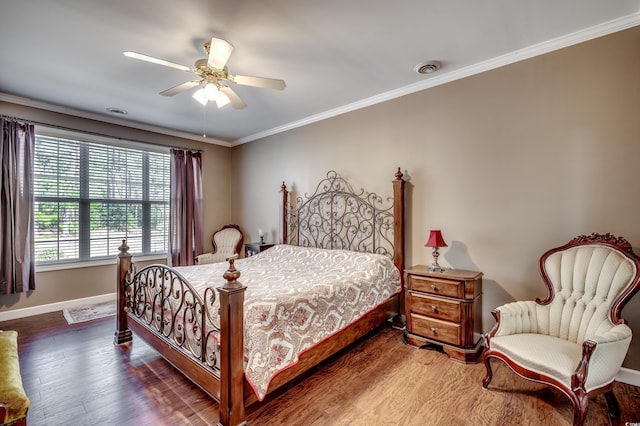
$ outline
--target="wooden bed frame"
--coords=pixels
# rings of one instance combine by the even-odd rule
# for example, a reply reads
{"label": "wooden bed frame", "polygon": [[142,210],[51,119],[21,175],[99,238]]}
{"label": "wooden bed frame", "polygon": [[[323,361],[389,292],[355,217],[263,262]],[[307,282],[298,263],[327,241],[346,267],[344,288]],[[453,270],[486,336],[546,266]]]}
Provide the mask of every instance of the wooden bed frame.
{"label": "wooden bed frame", "polygon": [[[165,265],[149,265],[136,273],[124,239],[117,262],[117,308],[114,344],[123,346],[132,340],[132,331],[154,348],[170,363],[220,404],[220,426],[245,424],[245,407],[258,400],[244,376],[243,331],[244,315],[243,308],[245,287],[238,280],[240,272],[235,269],[233,258],[229,262],[229,269],[224,273],[225,284],[216,289],[207,288],[203,297],[175,270]],[[331,170],[318,185],[314,194],[297,198],[295,207],[283,182],[282,188],[282,241],[297,245],[382,253],[392,257],[401,275],[404,269],[404,183],[402,171],[398,167],[393,184],[393,205],[383,209],[383,197],[363,191],[356,193],[348,183]],[[355,341],[377,326],[390,319],[401,323],[403,290],[382,304],[342,330],[302,353],[297,363],[275,375],[269,384],[270,393]],[[215,325],[214,316],[218,315],[212,308],[217,289],[219,299],[219,329]],[[219,332],[219,354],[210,349],[213,336]],[[149,321],[150,306],[164,307],[150,312],[155,321]],[[155,287],[154,301],[148,295],[151,287]],[[166,309],[167,303],[180,307]],[[192,336],[191,340],[185,338],[186,333]]]}

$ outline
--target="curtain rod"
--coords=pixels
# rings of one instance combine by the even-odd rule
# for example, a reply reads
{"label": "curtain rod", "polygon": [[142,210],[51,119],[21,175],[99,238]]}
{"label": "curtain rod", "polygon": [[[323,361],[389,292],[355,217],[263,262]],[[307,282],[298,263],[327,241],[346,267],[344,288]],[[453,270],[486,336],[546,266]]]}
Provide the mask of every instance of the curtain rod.
{"label": "curtain rod", "polygon": [[5,115],[4,114],[0,116],[5,119],[16,120],[37,125],[65,131],[80,133],[88,135],[119,140],[127,142],[132,142],[140,144],[144,144],[171,149],[179,149],[202,153],[202,150],[193,148],[188,148],[151,142],[130,138],[125,138],[83,130],[76,129],[59,125],[35,121],[36,120],[27,119]]}

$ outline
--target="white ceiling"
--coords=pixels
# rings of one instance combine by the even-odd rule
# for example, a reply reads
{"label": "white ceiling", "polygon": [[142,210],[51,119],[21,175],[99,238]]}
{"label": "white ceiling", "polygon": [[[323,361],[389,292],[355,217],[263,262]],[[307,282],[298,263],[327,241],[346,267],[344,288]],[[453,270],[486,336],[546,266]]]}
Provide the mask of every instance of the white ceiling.
{"label": "white ceiling", "polygon": [[[640,24],[640,0],[393,0],[188,0],[184,1],[164,0],[0,0],[0,99],[114,122],[140,128],[161,128],[163,132],[215,143],[234,145],[429,87],[612,32]],[[213,36],[227,39],[235,48],[227,64],[231,73],[283,79],[288,84],[284,91],[234,85],[234,89],[249,106],[242,110],[209,106],[205,109],[189,96],[193,90],[168,98],[157,93],[193,78],[190,73],[128,58],[121,52],[131,50],[189,66],[205,55],[201,45]],[[415,66],[428,60],[442,61],[442,69],[435,74],[421,75],[415,72]],[[105,110],[110,107],[128,111],[126,116],[113,116]]]}

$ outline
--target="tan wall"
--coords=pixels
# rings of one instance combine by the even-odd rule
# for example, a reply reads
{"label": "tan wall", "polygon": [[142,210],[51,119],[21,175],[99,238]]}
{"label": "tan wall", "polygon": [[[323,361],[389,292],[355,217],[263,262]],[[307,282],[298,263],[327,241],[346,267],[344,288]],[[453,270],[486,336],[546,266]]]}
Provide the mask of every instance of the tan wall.
{"label": "tan wall", "polygon": [[[610,232],[625,236],[640,251],[640,229],[637,225],[637,213],[640,209],[635,170],[640,153],[640,81],[636,75],[640,65],[640,27],[629,30],[381,104],[231,149],[220,147],[0,102],[0,113],[114,136],[203,150],[205,193],[205,249],[210,248],[209,234],[227,222],[240,223],[247,242],[258,240],[258,227],[269,231],[268,241],[277,240],[278,192],[283,179],[293,191],[312,192],[316,182],[332,168],[358,186],[383,194],[390,194],[394,170],[401,165],[409,180],[407,206],[407,264],[431,263],[430,251],[423,246],[430,228],[441,228],[449,246],[440,258],[443,265],[484,271],[484,329],[492,327],[491,309],[507,301],[544,295],[536,266],[540,253],[581,233]],[[22,308],[114,292],[115,265],[37,273],[38,290],[27,295],[0,296],[0,311]],[[636,296],[622,313],[640,337],[640,296]],[[635,338],[624,365],[640,370],[640,339]]]}
{"label": "tan wall", "polygon": [[[640,199],[637,180],[637,165],[640,158],[640,26],[615,34],[467,78],[233,148],[232,162],[238,178],[233,181],[233,218],[245,226],[246,240],[256,240],[258,228],[270,229],[274,237],[278,227],[278,190],[283,179],[298,192],[313,192],[315,183],[333,169],[358,186],[383,194],[391,194],[391,182],[396,167],[401,166],[409,176],[407,264],[431,263],[430,250],[424,247],[429,229],[440,228],[448,245],[440,259],[443,265],[484,271],[483,319],[485,331],[494,324],[490,311],[498,305],[516,299],[542,297],[546,293],[537,269],[538,258],[545,250],[562,244],[579,234],[611,232],[626,237],[640,254]],[[623,311],[636,335],[624,366],[640,370],[640,296],[636,296]]]}
{"label": "tan wall", "polygon": [[[49,124],[111,136],[157,144],[203,150],[204,209],[203,242],[206,252],[211,249],[210,235],[214,231],[230,221],[231,213],[229,202],[231,177],[230,148],[123,127],[12,104],[0,101],[0,114],[32,120],[36,122]],[[115,293],[116,267],[115,257],[113,265],[60,270],[36,273],[36,291],[18,295],[0,296],[0,311],[12,310],[111,293]]]}

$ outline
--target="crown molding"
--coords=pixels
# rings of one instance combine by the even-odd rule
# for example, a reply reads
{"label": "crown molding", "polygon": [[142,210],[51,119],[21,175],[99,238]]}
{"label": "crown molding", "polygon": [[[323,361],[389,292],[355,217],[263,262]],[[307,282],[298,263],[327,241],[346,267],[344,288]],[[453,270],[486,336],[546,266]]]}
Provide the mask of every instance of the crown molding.
{"label": "crown molding", "polygon": [[475,64],[435,76],[423,81],[371,97],[293,122],[261,132],[250,135],[233,141],[231,145],[235,146],[270,136],[340,115],[410,94],[504,66],[567,47],[640,25],[640,11],[633,14],[543,42],[521,49]]}
{"label": "crown molding", "polygon": [[[205,137],[188,133],[164,128],[111,117],[63,106],[56,105],[36,100],[8,94],[0,92],[0,101],[44,110],[78,117],[102,122],[130,128],[162,134],[205,143],[229,147],[233,146],[230,142],[224,141],[218,139]],[[52,124],[50,123],[40,123],[43,124]]]}

